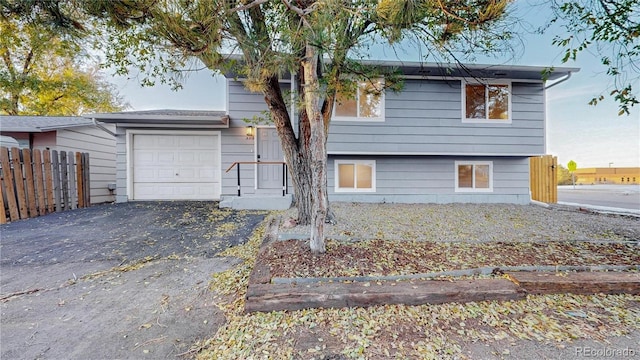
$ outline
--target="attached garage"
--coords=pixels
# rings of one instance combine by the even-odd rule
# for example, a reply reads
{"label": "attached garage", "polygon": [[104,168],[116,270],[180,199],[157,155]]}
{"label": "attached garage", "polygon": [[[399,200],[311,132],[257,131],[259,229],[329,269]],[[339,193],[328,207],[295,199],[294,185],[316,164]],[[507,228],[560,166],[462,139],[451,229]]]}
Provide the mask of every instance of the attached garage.
{"label": "attached garage", "polygon": [[212,200],[220,198],[221,186],[220,134],[208,132],[190,133],[142,133],[130,132],[130,184],[129,199],[134,200]]}
{"label": "attached garage", "polygon": [[229,135],[229,117],[226,112],[202,110],[169,110],[165,109],[98,114],[94,114],[90,116],[94,121],[115,124],[116,132],[116,185],[115,189],[117,202],[153,200],[220,200],[222,192],[222,155],[228,148],[222,149],[222,134]]}

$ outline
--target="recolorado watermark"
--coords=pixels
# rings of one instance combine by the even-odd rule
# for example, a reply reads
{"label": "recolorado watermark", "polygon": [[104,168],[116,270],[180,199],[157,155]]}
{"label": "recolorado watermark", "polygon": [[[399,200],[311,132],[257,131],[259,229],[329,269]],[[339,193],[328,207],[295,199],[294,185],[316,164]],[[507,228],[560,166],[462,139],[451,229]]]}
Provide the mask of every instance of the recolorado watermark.
{"label": "recolorado watermark", "polygon": [[627,347],[625,348],[599,347],[575,347],[575,355],[578,356],[593,358],[614,358],[627,357],[631,358],[640,355],[636,349]]}

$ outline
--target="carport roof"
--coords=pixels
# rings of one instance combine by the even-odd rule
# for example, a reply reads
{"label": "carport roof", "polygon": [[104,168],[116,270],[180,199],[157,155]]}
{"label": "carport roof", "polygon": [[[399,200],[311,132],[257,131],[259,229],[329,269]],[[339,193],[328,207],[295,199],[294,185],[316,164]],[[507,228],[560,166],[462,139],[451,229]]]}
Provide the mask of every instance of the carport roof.
{"label": "carport roof", "polygon": [[95,119],[107,123],[130,124],[165,125],[194,125],[203,126],[228,127],[229,117],[225,111],[197,110],[188,110],[162,109],[160,110],[128,111],[122,112],[89,114],[84,117]]}
{"label": "carport roof", "polygon": [[0,131],[5,132],[24,132],[37,133],[76,127],[89,126],[94,126],[93,120],[81,117],[51,116],[0,116]]}

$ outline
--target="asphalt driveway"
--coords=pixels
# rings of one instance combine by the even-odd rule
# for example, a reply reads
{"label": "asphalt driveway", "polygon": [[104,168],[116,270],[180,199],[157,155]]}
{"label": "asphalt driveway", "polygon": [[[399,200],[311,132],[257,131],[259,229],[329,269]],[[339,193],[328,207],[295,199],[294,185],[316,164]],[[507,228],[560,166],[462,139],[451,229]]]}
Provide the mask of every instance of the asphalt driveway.
{"label": "asphalt driveway", "polygon": [[104,205],[53,214],[0,226],[0,359],[42,359],[167,358],[181,354],[190,355],[189,348],[196,341],[207,338],[225,319],[215,306],[214,294],[209,291],[208,282],[212,273],[225,270],[237,263],[237,259],[216,257],[217,253],[231,246],[244,243],[267,213],[263,212],[233,211],[218,208],[216,202],[134,202],[120,204]]}

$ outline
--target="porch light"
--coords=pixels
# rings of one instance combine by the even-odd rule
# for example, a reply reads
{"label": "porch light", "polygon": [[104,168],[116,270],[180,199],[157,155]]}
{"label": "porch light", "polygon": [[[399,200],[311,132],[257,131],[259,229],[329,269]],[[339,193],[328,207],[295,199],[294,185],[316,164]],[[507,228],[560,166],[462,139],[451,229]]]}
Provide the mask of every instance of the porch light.
{"label": "porch light", "polygon": [[252,126],[248,126],[246,129],[246,138],[249,139],[253,139],[254,137],[254,127]]}

